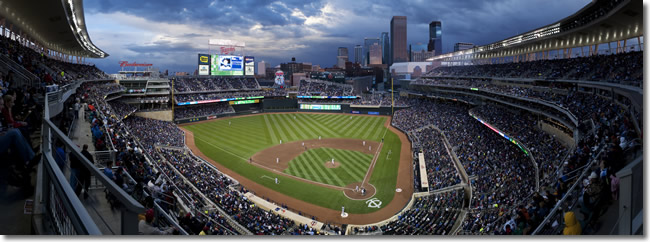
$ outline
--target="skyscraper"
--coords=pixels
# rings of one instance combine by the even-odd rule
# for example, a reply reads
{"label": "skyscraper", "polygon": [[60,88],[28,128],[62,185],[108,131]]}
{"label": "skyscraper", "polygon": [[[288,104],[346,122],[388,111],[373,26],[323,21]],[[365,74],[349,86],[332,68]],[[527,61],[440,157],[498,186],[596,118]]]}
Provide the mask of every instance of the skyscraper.
{"label": "skyscraper", "polygon": [[354,62],[360,64],[362,63],[363,57],[363,53],[362,46],[360,45],[356,45],[354,48]]}
{"label": "skyscraper", "polygon": [[421,62],[426,61],[426,59],[434,56],[434,52],[427,51],[427,44],[417,43],[418,44],[413,44],[409,45],[409,61],[412,62]]}
{"label": "skyscraper", "polygon": [[257,76],[258,75],[265,75],[266,73],[266,65],[265,61],[262,61],[258,62]]}
{"label": "skyscraper", "polygon": [[364,53],[363,65],[361,66],[367,66],[369,63],[370,50],[370,46],[376,43],[378,44],[380,43],[380,39],[378,38],[364,38],[364,50],[363,55]]}
{"label": "skyscraper", "polygon": [[340,47],[338,48],[337,59],[337,66],[340,68],[345,69],[345,62],[349,61],[348,60],[348,49],[345,47]]}
{"label": "skyscraper", "polygon": [[389,66],[394,63],[401,62],[408,62],[407,45],[407,20],[406,16],[394,16],[391,20],[390,27],[390,59]]}
{"label": "skyscraper", "polygon": [[435,55],[441,55],[442,53],[442,34],[441,21],[432,21],[429,25],[429,36],[428,51],[431,51],[435,53]]}
{"label": "skyscraper", "polygon": [[337,56],[343,56],[348,57],[348,48],[346,47],[338,47],[338,52]]}
{"label": "skyscraper", "polygon": [[375,65],[382,64],[382,54],[381,45],[378,43],[373,43],[373,44],[369,46],[369,65]]}
{"label": "skyscraper", "polygon": [[381,33],[381,37],[382,57],[382,64],[386,64],[389,62],[389,58],[390,54],[389,53],[390,49],[389,42],[389,33],[387,32],[383,32]]}

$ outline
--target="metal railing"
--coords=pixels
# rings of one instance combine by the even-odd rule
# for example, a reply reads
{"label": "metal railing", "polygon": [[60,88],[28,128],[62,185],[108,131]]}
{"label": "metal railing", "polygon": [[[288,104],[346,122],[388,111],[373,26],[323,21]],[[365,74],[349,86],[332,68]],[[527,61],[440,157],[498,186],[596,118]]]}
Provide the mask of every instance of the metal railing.
{"label": "metal railing", "polygon": [[554,207],[545,218],[532,233],[532,235],[557,235],[563,226],[547,226],[549,223],[556,222],[561,224],[562,217],[564,211],[572,210],[579,201],[582,191],[583,184],[582,181],[589,173],[590,169],[599,159],[604,150],[606,145],[602,145],[598,148],[598,152],[593,156],[588,164],[582,167],[582,171],[579,177],[575,180],[573,184],[567,191],[560,201],[558,201]]}
{"label": "metal railing", "polygon": [[53,123],[49,119],[49,95],[45,99],[44,117],[42,131],[43,161],[40,166],[45,170],[38,180],[42,188],[37,196],[42,198],[43,212],[45,224],[50,223],[54,228],[54,233],[65,235],[79,234],[94,235],[102,234],[69,184],[63,172],[59,167],[52,155],[52,144],[55,139],[62,141],[66,150],[70,150],[70,155],[76,156],[90,173],[105,186],[108,191],[116,197],[123,205],[121,213],[121,228],[122,234],[138,235],[138,214],[145,212],[144,207],[118,186],[112,180],[95,168],[94,164],[81,154],[79,148]]}
{"label": "metal railing", "polygon": [[35,84],[38,84],[39,78],[35,75],[29,71],[27,70],[21,65],[15,62],[5,55],[4,54],[0,54],[0,62],[6,66],[11,70],[17,75],[28,82],[24,84],[33,88]]}

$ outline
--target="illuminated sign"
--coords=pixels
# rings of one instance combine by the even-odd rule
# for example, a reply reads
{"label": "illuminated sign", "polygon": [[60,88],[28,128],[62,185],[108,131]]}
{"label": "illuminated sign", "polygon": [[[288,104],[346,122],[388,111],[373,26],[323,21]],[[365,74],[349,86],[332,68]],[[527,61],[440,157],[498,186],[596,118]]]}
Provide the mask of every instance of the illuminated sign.
{"label": "illuminated sign", "polygon": [[222,102],[239,100],[258,99],[264,98],[264,96],[257,96],[253,97],[247,97],[229,98],[219,99],[209,100],[195,101],[185,102],[181,102],[177,104],[178,106],[191,105],[200,104],[211,103]]}
{"label": "illuminated sign", "polygon": [[471,88],[471,90],[476,91],[480,90],[477,88]]}
{"label": "illuminated sign", "polygon": [[329,105],[311,104],[300,104],[300,109],[315,110],[341,110],[341,105]]}
{"label": "illuminated sign", "polygon": [[248,104],[259,103],[259,99],[254,99],[256,100],[243,100],[233,101],[229,101],[229,104],[232,105]]}
{"label": "illuminated sign", "polygon": [[244,69],[245,67],[244,74],[247,76],[252,76],[256,73],[254,73],[255,66],[254,57],[250,56],[246,56],[245,58],[244,56]]}
{"label": "illuminated sign", "polygon": [[310,99],[355,99],[358,97],[356,96],[297,96],[297,98]]}
{"label": "illuminated sign", "polygon": [[198,65],[209,65],[210,63],[210,55],[208,54],[198,54]]}
{"label": "illuminated sign", "polygon": [[480,119],[476,116],[472,114],[471,115],[471,116],[490,129],[511,142],[521,149],[526,155],[528,155],[528,151],[523,147],[515,140],[509,137],[505,134],[493,127],[489,124]]}
{"label": "illuminated sign", "polygon": [[243,57],[239,56],[228,56],[212,55],[210,62],[210,75],[231,76],[239,76],[243,75]]}

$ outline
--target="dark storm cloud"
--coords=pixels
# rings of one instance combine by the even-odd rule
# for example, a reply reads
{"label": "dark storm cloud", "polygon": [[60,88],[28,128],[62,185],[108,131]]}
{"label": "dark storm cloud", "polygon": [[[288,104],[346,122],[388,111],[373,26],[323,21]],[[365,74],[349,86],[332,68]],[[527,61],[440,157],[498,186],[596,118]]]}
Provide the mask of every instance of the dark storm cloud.
{"label": "dark storm cloud", "polygon": [[131,51],[142,54],[151,53],[159,53],[163,54],[170,53],[193,53],[203,51],[205,50],[193,47],[189,44],[185,43],[174,43],[167,41],[157,41],[153,43],[148,45],[133,45],[125,46],[125,48]]}
{"label": "dark storm cloud", "polygon": [[[496,0],[492,1],[476,0],[459,1],[455,0],[372,0],[333,0],[329,1],[321,0],[304,1],[300,0],[282,1],[245,0],[238,1],[226,0],[205,1],[201,0],[147,0],[143,1],[123,0],[102,0],[100,1],[88,1],[85,6],[86,14],[122,12],[131,15],[141,17],[154,22],[189,25],[196,28],[195,32],[179,34],[176,38],[230,38],[226,36],[214,36],[210,31],[214,30],[264,40],[264,42],[247,40],[247,44],[251,49],[263,47],[269,43],[285,39],[291,42],[285,46],[298,46],[294,49],[284,49],[280,51],[261,51],[254,53],[256,60],[264,60],[273,65],[288,61],[294,55],[299,61],[328,66],[335,64],[337,47],[344,46],[349,48],[349,59],[354,60],[353,47],[357,44],[363,45],[363,37],[380,37],[381,32],[389,32],[391,16],[402,15],[408,18],[408,44],[426,43],[428,38],[428,23],[434,20],[442,20],[443,32],[443,52],[451,51],[455,42],[469,42],[481,45],[497,41],[553,23],[572,14],[590,2],[590,0]],[[182,54],[186,51],[188,56],[193,56],[198,50],[187,43],[156,42],[147,44],[131,45],[125,49],[142,54],[149,52]],[[308,26],[302,16],[307,17],[318,17],[325,18],[336,15],[336,19],[315,22]],[[194,71],[193,62],[186,65],[173,65],[184,71]],[[333,10],[326,13],[322,12],[326,5]],[[299,11],[297,16],[292,15],[295,9]]]}
{"label": "dark storm cloud", "polygon": [[180,22],[187,23],[203,24],[220,29],[226,29],[232,27],[246,27],[255,23],[260,23],[264,25],[277,25],[282,26],[290,24],[302,24],[303,20],[291,16],[292,9],[299,9],[308,15],[318,14],[321,6],[320,2],[302,1],[261,1],[257,0],[229,1],[217,0],[213,1],[197,0],[147,0],[143,1],[121,0],[108,0],[104,1],[90,1],[85,7],[89,13],[103,13],[122,12],[146,18],[151,20],[176,23]]}

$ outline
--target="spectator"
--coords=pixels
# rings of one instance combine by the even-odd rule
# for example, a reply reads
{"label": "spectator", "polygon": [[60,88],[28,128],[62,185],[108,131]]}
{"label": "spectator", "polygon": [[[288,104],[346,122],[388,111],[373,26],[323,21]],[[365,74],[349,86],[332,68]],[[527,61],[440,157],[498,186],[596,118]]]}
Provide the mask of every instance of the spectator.
{"label": "spectator", "polygon": [[563,231],[563,235],[580,235],[582,234],[582,230],[580,222],[579,222],[574,213],[575,212],[569,211],[564,214],[565,227],[564,227]]}
{"label": "spectator", "polygon": [[138,227],[139,234],[144,235],[167,235],[171,234],[174,230],[174,228],[168,228],[163,230],[153,226],[154,214],[154,210],[149,208],[146,212],[145,216],[145,220],[140,220]]}

